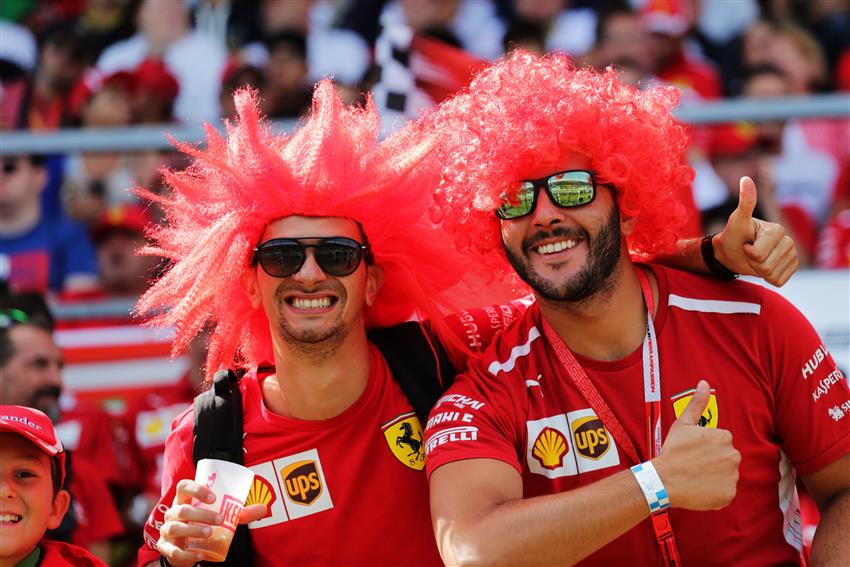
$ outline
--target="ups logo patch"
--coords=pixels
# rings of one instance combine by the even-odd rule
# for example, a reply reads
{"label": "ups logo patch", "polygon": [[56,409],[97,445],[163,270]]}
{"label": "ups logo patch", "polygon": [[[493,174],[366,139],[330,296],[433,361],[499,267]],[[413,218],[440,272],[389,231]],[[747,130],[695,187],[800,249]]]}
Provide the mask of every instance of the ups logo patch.
{"label": "ups logo patch", "polygon": [[597,460],[607,453],[610,446],[608,434],[599,418],[593,415],[579,418],[571,424],[576,451],[584,457],[590,459]]}
{"label": "ups logo patch", "polygon": [[293,463],[280,471],[281,478],[285,487],[285,491],[288,498],[292,501],[298,504],[307,506],[313,503],[322,493],[323,487],[317,466],[315,461],[301,461]]}

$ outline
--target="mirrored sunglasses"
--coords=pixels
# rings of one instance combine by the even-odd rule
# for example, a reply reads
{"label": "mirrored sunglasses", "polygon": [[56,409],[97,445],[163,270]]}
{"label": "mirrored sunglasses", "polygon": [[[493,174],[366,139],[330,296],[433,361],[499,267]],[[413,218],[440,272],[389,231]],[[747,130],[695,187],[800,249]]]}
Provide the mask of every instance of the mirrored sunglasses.
{"label": "mirrored sunglasses", "polygon": [[596,187],[594,175],[591,171],[583,170],[569,170],[553,174],[544,178],[532,180],[524,180],[520,182],[515,196],[504,195],[504,201],[495,212],[500,219],[510,220],[519,218],[529,214],[535,209],[540,188],[544,188],[553,204],[565,208],[582,206],[590,203],[594,200],[596,193]]}

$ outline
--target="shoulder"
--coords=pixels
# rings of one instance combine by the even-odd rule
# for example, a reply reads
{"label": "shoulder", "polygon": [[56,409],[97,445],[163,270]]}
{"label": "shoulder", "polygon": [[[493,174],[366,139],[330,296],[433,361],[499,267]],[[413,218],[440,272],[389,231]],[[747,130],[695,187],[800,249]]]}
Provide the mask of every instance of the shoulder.
{"label": "shoulder", "polygon": [[724,281],[709,277],[690,273],[652,264],[652,270],[657,276],[662,294],[666,292],[669,306],[678,308],[682,310],[706,313],[728,314],[745,313],[759,315],[764,304],[772,298],[781,296],[763,286],[742,280]]}
{"label": "shoulder", "polygon": [[40,564],[46,567],[60,567],[65,565],[77,567],[106,567],[107,564],[83,548],[67,543],[47,540],[43,540],[39,545],[43,552],[43,556]]}
{"label": "shoulder", "polygon": [[469,363],[467,371],[458,377],[457,383],[472,381],[489,384],[488,388],[503,388],[515,383],[523,383],[521,377],[528,368],[533,365],[536,356],[534,347],[541,342],[542,331],[536,321],[537,306],[533,304],[527,311],[502,332],[493,338],[489,345]]}

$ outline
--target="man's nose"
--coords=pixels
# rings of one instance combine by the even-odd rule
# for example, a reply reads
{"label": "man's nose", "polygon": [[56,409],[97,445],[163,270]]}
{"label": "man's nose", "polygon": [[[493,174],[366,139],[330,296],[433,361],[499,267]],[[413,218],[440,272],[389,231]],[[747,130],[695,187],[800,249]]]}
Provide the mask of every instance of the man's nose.
{"label": "man's nose", "polygon": [[304,283],[313,283],[325,280],[327,276],[316,260],[314,250],[312,249],[307,249],[304,263],[296,274],[292,275],[294,280]]}
{"label": "man's nose", "polygon": [[532,221],[535,226],[545,227],[561,223],[563,220],[564,209],[554,204],[545,189],[541,188],[537,196],[536,206],[532,214]]}

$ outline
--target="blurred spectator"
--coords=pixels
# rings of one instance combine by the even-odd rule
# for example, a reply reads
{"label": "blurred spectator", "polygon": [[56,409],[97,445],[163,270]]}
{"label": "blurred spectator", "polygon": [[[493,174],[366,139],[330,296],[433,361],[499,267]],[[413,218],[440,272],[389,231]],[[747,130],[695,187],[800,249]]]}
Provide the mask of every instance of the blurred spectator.
{"label": "blurred spectator", "polygon": [[74,88],[80,80],[84,71],[90,64],[90,55],[86,52],[84,40],[72,23],[59,23],[51,26],[46,30],[42,39],[38,63],[22,107],[21,114],[18,121],[19,127],[34,130],[52,130],[74,124],[73,101]]}
{"label": "blurred spectator", "polygon": [[297,118],[309,109],[311,98],[311,90],[308,81],[308,72],[306,56],[306,38],[300,32],[293,30],[280,30],[266,40],[269,58],[265,68],[265,77],[262,95],[263,110],[270,118]]}
{"label": "blurred spectator", "polygon": [[597,25],[597,13],[589,7],[575,7],[570,5],[575,3],[568,0],[514,0],[514,17],[540,26],[544,31],[544,43],[545,51],[554,51],[566,53],[577,57],[583,55],[591,49],[596,40],[595,33]]}
{"label": "blurred spectator", "polygon": [[800,27],[790,23],[784,23],[774,27],[769,48],[769,62],[783,72],[787,79],[790,94],[808,94],[822,89],[829,77],[823,52],[814,37]]}
{"label": "blurred spectator", "polygon": [[664,1],[647,1],[642,12],[646,29],[651,33],[650,50],[653,72],[663,81],[679,87],[685,97],[695,97],[699,99],[715,99],[723,95],[719,74],[713,64],[701,57],[686,45],[685,38],[694,20],[694,5],[682,0]]}
{"label": "blurred spectator", "polygon": [[0,278],[9,281],[12,287],[19,290],[58,291],[91,289],[97,287],[96,266],[93,248],[84,228],[61,215],[50,216],[43,213],[41,195],[46,183],[46,174],[43,164],[43,159],[37,156],[4,156],[2,162],[0,201]]}
{"label": "blurred spectator", "polygon": [[[61,189],[62,200],[69,217],[90,225],[99,217],[108,206],[135,200],[129,189],[132,183],[131,155],[114,152],[99,152],[69,155],[65,163],[64,183]],[[81,124],[83,128],[125,127],[131,125],[133,112],[132,103],[136,87],[136,78],[131,72],[121,71],[112,74],[101,81],[89,85],[90,92],[80,108]]]}
{"label": "blurred spectator", "polygon": [[[263,42],[281,31],[297,31],[306,38],[306,56],[309,82],[313,83],[326,76],[333,76],[337,82],[347,85],[356,85],[368,70],[371,59],[370,48],[360,35],[350,30],[336,27],[337,11],[336,4],[328,0],[290,0],[283,2],[272,0],[260,0],[252,21],[243,4],[239,3],[233,6],[234,16],[230,22],[242,25],[243,42],[237,48],[243,62],[259,67],[265,66],[268,55]],[[373,11],[373,17],[377,20],[377,11]],[[236,30],[230,28],[231,35]]]}
{"label": "blurred spectator", "polygon": [[234,61],[225,70],[220,98],[220,104],[222,111],[222,118],[229,119],[236,119],[236,112],[233,95],[236,90],[242,87],[251,87],[260,92],[263,92],[265,85],[265,76],[263,71],[258,68],[248,64],[240,64]]}
{"label": "blurred spectator", "polygon": [[503,48],[506,53],[518,48],[540,55],[546,54],[545,40],[546,34],[543,26],[537,23],[519,17],[511,19],[503,40]]}
{"label": "blurred spectator", "polygon": [[759,6],[757,0],[737,0],[733,2],[699,2],[697,20],[694,35],[705,55],[717,64],[722,80],[724,92],[728,95],[738,95],[741,89],[741,79],[745,66],[742,55],[745,31],[755,23],[759,15]]}
{"label": "blurred spectator", "polygon": [[[384,5],[379,17],[382,25],[407,25],[416,33],[425,33],[440,30],[457,39],[457,45],[477,57],[487,59],[494,59],[503,53],[502,41],[507,28],[490,0],[479,1],[463,0],[446,0],[439,2],[423,2],[416,0],[392,0]],[[357,6],[351,6],[349,10],[354,10]]]}
{"label": "blurred spectator", "polygon": [[138,298],[149,286],[160,260],[153,256],[138,254],[139,249],[147,243],[144,234],[145,227],[153,222],[142,206],[137,204],[124,204],[107,209],[92,229],[92,237],[95,243],[97,254],[98,268],[103,291],[110,296],[131,296]]}
{"label": "blurred spectator", "polygon": [[640,14],[626,7],[615,7],[604,12],[599,16],[596,34],[596,44],[584,59],[586,63],[601,69],[614,64],[620,73],[620,79],[630,84],[644,88],[659,81],[652,73],[652,57],[650,51],[650,37]]}
{"label": "blurred spectator", "polygon": [[179,93],[175,102],[174,113],[178,119],[188,122],[215,121],[219,115],[218,103],[222,72],[226,61],[226,52],[222,45],[190,29],[188,8],[183,1],[161,2],[154,0],[142,0],[137,15],[138,33],[126,40],[108,47],[97,61],[97,67],[106,74],[123,70],[128,71],[135,68],[148,57],[160,57],[179,83]]}
{"label": "blurred spectator", "polygon": [[772,58],[771,51],[775,30],[774,25],[763,19],[758,19],[743,33],[743,44],[742,57],[745,68],[754,68],[772,64]]}
{"label": "blurred spectator", "polygon": [[95,0],[85,0],[81,13],[76,21],[77,27],[85,39],[86,44],[91,51],[92,56],[95,60],[107,46],[130,37],[134,33],[133,14],[134,1]]}
{"label": "blurred spectator", "polygon": [[[85,93],[82,97],[80,114],[83,127],[96,128],[170,122],[173,105],[178,93],[178,84],[159,59],[147,59],[132,71],[119,71],[105,77],[94,71],[87,75]],[[109,207],[138,200],[129,190],[134,180],[146,186],[151,183],[164,158],[160,151],[148,151],[132,153],[102,152],[70,155],[66,161],[62,197],[65,208],[71,217],[87,224],[93,224]]]}
{"label": "blurred spectator", "polygon": [[31,32],[26,28],[12,22],[0,19],[0,129],[11,129],[16,127],[19,121],[24,99],[28,86],[28,77],[35,67],[37,55],[37,49],[35,40]]}
{"label": "blurred spectator", "polygon": [[[63,387],[61,372],[63,361],[62,355],[53,338],[53,320],[43,298],[34,294],[0,296],[0,371],[2,375],[0,382],[0,404],[32,407],[41,410],[57,422],[61,415],[59,400]],[[49,537],[71,542],[108,561],[110,556],[109,539],[123,533],[123,528],[101,472],[100,460],[110,455],[100,454],[95,462],[90,462],[69,450],[66,486],[72,496],[72,513],[54,533],[48,532]],[[100,444],[100,451],[112,452],[111,447]],[[68,450],[66,439],[60,437]]]}
{"label": "blurred spectator", "polygon": [[816,265],[821,268],[840,269],[850,269],[850,209],[843,209],[836,214],[823,230],[817,246]]}
{"label": "blurred spectator", "polygon": [[164,124],[173,122],[174,116],[173,111],[179,92],[179,85],[175,77],[170,73],[162,60],[155,58],[147,58],[133,71],[135,82],[135,91],[132,104],[134,123],[143,124]]}

